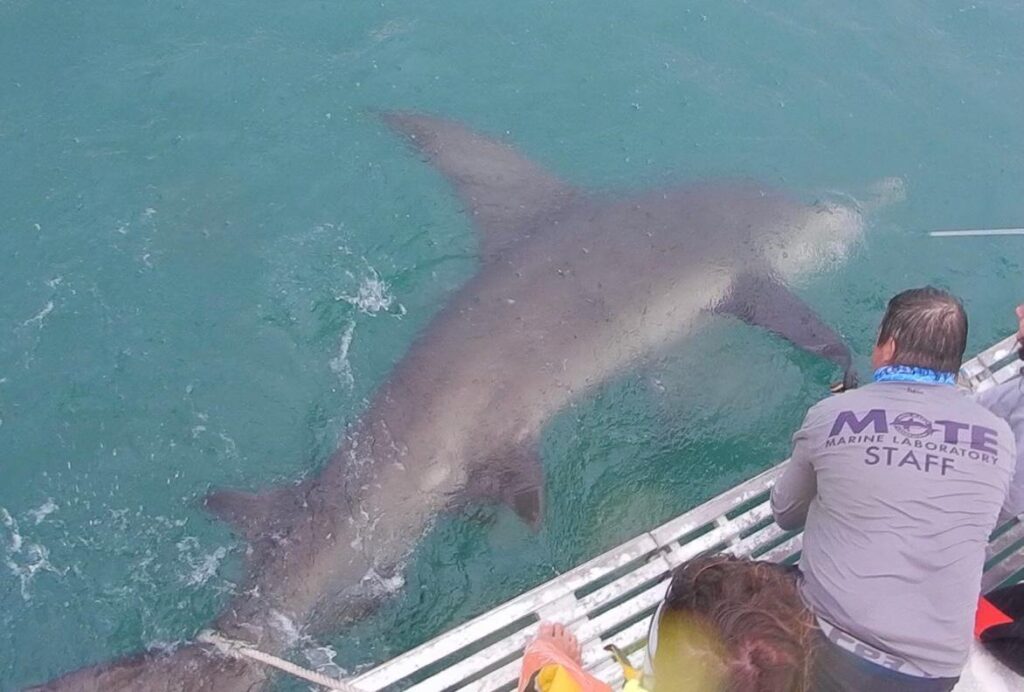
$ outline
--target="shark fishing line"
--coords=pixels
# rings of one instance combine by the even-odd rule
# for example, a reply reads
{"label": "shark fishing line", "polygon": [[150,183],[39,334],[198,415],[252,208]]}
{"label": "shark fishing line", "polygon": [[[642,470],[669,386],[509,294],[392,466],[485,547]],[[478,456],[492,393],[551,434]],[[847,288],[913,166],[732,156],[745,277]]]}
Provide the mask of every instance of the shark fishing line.
{"label": "shark fishing line", "polygon": [[942,230],[929,232],[929,236],[934,237],[982,237],[1005,236],[1019,236],[1024,235],[1024,228],[1002,228],[1000,229],[955,230]]}

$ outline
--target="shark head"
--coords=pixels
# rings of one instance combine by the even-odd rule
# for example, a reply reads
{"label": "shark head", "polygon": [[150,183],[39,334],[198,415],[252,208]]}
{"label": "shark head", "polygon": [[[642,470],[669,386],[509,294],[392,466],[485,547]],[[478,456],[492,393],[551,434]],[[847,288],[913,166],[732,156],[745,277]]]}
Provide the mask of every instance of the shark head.
{"label": "shark head", "polygon": [[759,239],[762,254],[779,278],[788,283],[798,282],[806,277],[826,271],[845,261],[864,236],[864,219],[858,207],[831,201],[827,201],[808,206],[792,207],[765,228]]}
{"label": "shark head", "polygon": [[761,246],[764,254],[780,277],[790,282],[833,268],[847,259],[852,251],[863,239],[865,231],[865,216],[906,199],[906,185],[901,177],[886,177],[869,184],[855,197],[847,193],[833,191],[824,199],[807,206],[793,206],[775,218],[776,223],[767,225]]}

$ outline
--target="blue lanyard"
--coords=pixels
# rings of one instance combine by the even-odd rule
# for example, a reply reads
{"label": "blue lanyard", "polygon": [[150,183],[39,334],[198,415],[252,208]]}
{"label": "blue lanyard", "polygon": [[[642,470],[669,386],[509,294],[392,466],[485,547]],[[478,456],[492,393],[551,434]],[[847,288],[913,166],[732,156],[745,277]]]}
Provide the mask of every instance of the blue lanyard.
{"label": "blue lanyard", "polygon": [[909,382],[929,384],[954,385],[956,373],[944,372],[926,368],[902,365],[889,365],[874,371],[874,382]]}

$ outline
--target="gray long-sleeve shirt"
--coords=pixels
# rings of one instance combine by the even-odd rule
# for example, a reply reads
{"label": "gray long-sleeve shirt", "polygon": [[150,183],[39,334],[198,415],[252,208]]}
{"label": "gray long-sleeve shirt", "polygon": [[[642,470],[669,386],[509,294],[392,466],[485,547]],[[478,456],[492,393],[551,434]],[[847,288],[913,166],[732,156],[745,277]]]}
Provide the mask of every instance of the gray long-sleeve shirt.
{"label": "gray long-sleeve shirt", "polygon": [[909,674],[930,677],[959,676],[967,657],[987,542],[1008,491],[1015,457],[1014,438],[1005,422],[948,385],[884,382],[832,397],[812,407],[793,439],[792,459],[772,491],[771,504],[778,525],[789,530],[805,526],[800,568],[804,577],[801,588],[805,601],[819,619],[893,659],[883,663]]}
{"label": "gray long-sleeve shirt", "polygon": [[1015,437],[1017,457],[1015,471],[1003,510],[1006,516],[1024,516],[1024,378],[1018,377],[986,390],[974,396],[974,400],[1007,422]]}

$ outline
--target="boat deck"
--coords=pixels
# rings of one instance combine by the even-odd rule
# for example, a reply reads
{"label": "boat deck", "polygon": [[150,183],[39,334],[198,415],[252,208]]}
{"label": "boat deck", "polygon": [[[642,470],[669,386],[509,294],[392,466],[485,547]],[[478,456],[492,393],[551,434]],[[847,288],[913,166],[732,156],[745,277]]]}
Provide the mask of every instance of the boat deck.
{"label": "boat deck", "polygon": [[[349,681],[365,691],[409,689],[424,692],[459,690],[486,692],[515,689],[522,652],[541,620],[565,622],[581,641],[585,666],[598,677],[612,684],[620,682],[621,671],[602,647],[613,643],[630,655],[644,647],[650,618],[664,595],[672,569],[704,551],[716,550],[754,558],[790,563],[799,559],[802,534],[782,531],[773,521],[768,502],[770,490],[786,461],[676,518],[633,539]],[[1024,525],[1015,519],[995,530],[990,543],[983,582],[984,591],[1024,578]],[[991,347],[964,364],[960,374],[960,385],[978,392],[1018,376],[1020,368],[1013,336]],[[638,665],[642,653],[631,656]]]}

